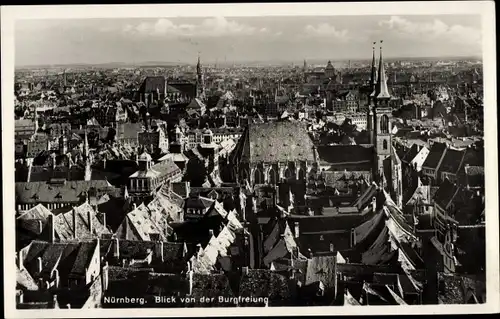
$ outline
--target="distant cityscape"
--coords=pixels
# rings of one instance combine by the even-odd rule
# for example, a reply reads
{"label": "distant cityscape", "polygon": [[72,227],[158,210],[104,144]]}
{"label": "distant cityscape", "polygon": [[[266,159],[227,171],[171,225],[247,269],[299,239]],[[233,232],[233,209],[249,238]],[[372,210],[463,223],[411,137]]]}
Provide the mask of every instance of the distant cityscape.
{"label": "distant cityscape", "polygon": [[306,59],[292,63],[205,63],[202,52],[193,63],[143,62],[141,66],[119,63],[17,68],[15,75],[15,128],[16,304],[18,309],[41,309],[330,306],[481,304],[486,302],[486,274],[483,64],[480,58],[412,58],[390,59],[382,41],[368,42],[365,60],[319,61]]}
{"label": "distant cityscape", "polygon": [[[192,63],[186,62],[185,63],[160,61],[144,61],[139,63],[125,62],[114,62],[94,64],[88,63],[63,64],[59,65],[24,65],[16,66],[16,69],[34,69],[41,68],[45,69],[50,68],[98,68],[121,67],[175,67],[193,65]],[[302,62],[298,60],[294,61],[241,61],[235,62],[221,61],[215,60],[204,64],[207,66],[215,67],[250,66],[284,66],[288,65],[295,66],[295,65],[300,66]],[[386,62],[411,61],[417,61],[421,62],[426,61],[432,61],[443,64],[444,63],[451,63],[457,61],[477,62],[481,61],[481,56],[457,56],[455,57],[407,57],[387,58]],[[331,62],[335,65],[346,66],[350,63],[357,65],[363,65],[370,62],[367,60],[355,60],[343,59],[341,60],[334,60]],[[314,59],[309,61],[310,64],[320,66],[328,59]]]}

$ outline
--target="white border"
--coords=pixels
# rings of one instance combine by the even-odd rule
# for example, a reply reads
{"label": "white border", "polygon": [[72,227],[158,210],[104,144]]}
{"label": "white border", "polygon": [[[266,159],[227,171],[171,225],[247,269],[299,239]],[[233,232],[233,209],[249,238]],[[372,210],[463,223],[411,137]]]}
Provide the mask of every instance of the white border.
{"label": "white border", "polygon": [[229,4],[152,5],[21,6],[1,7],[2,109],[3,168],[4,266],[5,271],[4,300],[6,318],[81,318],[84,312],[72,310],[15,310],[15,245],[13,228],[14,218],[15,197],[13,184],[14,178],[13,162],[14,158],[14,144],[8,142],[14,140],[14,128],[12,119],[14,95],[14,20],[19,19],[45,19],[161,17],[260,16],[314,16],[365,15],[414,15],[437,14],[477,14],[482,15],[484,79],[484,114],[485,122],[485,141],[489,144],[485,149],[486,189],[487,281],[487,303],[483,305],[390,306],[370,307],[316,307],[240,308],[160,309],[146,309],[138,311],[128,309],[118,310],[105,309],[85,310],[85,317],[101,317],[200,316],[208,317],[229,315],[233,316],[270,315],[320,315],[427,314],[491,313],[499,311],[499,242],[498,231],[499,219],[498,208],[497,157],[496,110],[496,47],[494,7],[494,1],[414,2],[331,3]]}

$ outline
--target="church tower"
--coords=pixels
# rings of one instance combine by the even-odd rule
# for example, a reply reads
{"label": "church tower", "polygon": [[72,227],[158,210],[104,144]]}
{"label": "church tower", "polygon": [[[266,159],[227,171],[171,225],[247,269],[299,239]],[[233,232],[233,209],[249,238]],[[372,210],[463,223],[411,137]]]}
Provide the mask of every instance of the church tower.
{"label": "church tower", "polygon": [[198,55],[197,68],[197,78],[196,82],[197,96],[199,98],[203,98],[205,93],[204,80],[203,72],[201,63],[200,59],[200,55]]}
{"label": "church tower", "polygon": [[366,90],[369,92],[367,100],[368,105],[367,106],[367,130],[369,133],[369,140],[370,144],[375,145],[374,134],[374,125],[373,121],[374,107],[375,106],[374,101],[375,92],[377,80],[377,74],[375,54],[375,46],[376,42],[373,42],[372,53],[372,58],[371,73],[369,85],[369,90]]}
{"label": "church tower", "polygon": [[[376,153],[374,176],[376,182],[383,183],[385,174],[384,165],[384,161],[387,164],[386,158],[390,160],[392,149],[391,128],[390,119],[392,115],[392,110],[389,104],[391,97],[388,88],[383,59],[382,48],[381,45],[378,72],[378,78],[374,92],[373,125],[375,154]],[[389,171],[392,166],[389,161]]]}

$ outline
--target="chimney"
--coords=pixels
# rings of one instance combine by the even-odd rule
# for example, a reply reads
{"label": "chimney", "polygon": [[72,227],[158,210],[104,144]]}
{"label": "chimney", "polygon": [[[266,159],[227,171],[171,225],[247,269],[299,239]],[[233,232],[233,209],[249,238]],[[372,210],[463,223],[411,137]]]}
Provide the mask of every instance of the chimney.
{"label": "chimney", "polygon": [[371,200],[372,208],[373,212],[376,213],[376,197],[374,197],[376,196],[372,197],[372,202]]}
{"label": "chimney", "polygon": [[330,252],[334,252],[334,244],[332,243],[331,242],[329,248]]}
{"label": "chimney", "polygon": [[309,258],[313,258],[313,253],[311,249],[309,247],[308,251],[309,255]]}
{"label": "chimney", "polygon": [[38,227],[39,233],[40,235],[43,231],[43,222],[40,220],[38,220]]}
{"label": "chimney", "polygon": [[18,304],[22,304],[24,301],[23,295],[23,291],[21,290],[19,290],[19,294],[17,296],[18,300],[17,301]]}
{"label": "chimney", "polygon": [[92,213],[91,209],[89,209],[87,213],[88,220],[88,224],[90,235],[91,236],[93,236],[94,230],[93,226]]}
{"label": "chimney", "polygon": [[242,274],[243,276],[247,276],[249,271],[249,267],[247,266],[243,266],[242,269]]}
{"label": "chimney", "polygon": [[42,271],[42,257],[38,257],[37,259],[38,265],[38,273],[41,273]]}
{"label": "chimney", "polygon": [[72,211],[72,215],[74,231],[73,235],[74,239],[76,239],[78,238],[77,227],[77,213],[75,208],[73,208]]}
{"label": "chimney", "polygon": [[191,263],[189,260],[187,263],[187,271],[188,273],[191,272]]}
{"label": "chimney", "polygon": [[295,238],[298,238],[300,234],[299,222],[295,222]]}
{"label": "chimney", "polygon": [[214,235],[214,233],[213,229],[209,229],[209,236],[211,239]]}
{"label": "chimney", "polygon": [[115,238],[115,245],[114,256],[117,260],[118,259],[120,258],[120,254],[119,239],[117,238]]}

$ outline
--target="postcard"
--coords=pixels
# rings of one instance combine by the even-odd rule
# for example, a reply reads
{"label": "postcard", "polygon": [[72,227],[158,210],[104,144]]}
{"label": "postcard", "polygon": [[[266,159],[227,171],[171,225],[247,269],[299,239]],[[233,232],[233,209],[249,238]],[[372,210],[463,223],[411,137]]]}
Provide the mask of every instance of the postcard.
{"label": "postcard", "polygon": [[300,3],[31,6],[2,7],[2,108],[5,301],[6,318],[18,318],[266,315],[491,313],[499,311],[499,269],[496,95],[496,49],[494,3],[486,1],[443,2]]}

